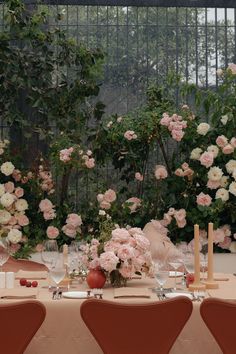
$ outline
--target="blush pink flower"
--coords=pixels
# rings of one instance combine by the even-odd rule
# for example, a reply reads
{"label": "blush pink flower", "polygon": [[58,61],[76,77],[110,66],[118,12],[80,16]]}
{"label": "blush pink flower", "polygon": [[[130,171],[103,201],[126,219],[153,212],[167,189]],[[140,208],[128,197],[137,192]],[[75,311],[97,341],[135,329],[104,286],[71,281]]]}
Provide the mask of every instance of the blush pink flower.
{"label": "blush pink flower", "polygon": [[9,193],[13,193],[13,192],[15,188],[14,183],[12,182],[8,182],[4,184],[5,190],[5,191]]}
{"label": "blush pink flower", "polygon": [[95,159],[93,158],[89,158],[89,159],[85,161],[85,163],[86,167],[90,169],[95,167]]}
{"label": "blush pink flower", "polygon": [[236,137],[234,137],[230,140],[230,144],[235,148],[236,148]]}
{"label": "blush pink flower", "polygon": [[71,224],[72,226],[76,228],[82,225],[82,220],[80,215],[73,213],[69,214],[68,215],[66,221],[67,224]]}
{"label": "blush pink flower", "polygon": [[167,128],[172,120],[170,116],[166,113],[163,113],[163,116],[161,120],[160,119],[160,124],[164,126],[167,126]]}
{"label": "blush pink flower", "polygon": [[20,181],[22,176],[20,170],[16,169],[15,168],[12,174],[13,179],[17,182],[19,182]]}
{"label": "blush pink flower", "polygon": [[184,175],[184,171],[180,168],[178,168],[177,170],[176,168],[175,175],[179,177],[183,177]]}
{"label": "blush pink flower", "polygon": [[236,64],[232,63],[229,63],[227,69],[227,70],[231,71],[231,72],[234,76],[236,73]]}
{"label": "blush pink flower", "polygon": [[119,269],[120,274],[125,278],[131,278],[135,271],[134,266],[131,264],[122,264],[120,268]]}
{"label": "blush pink flower", "polygon": [[100,208],[103,209],[107,210],[111,208],[111,204],[108,202],[104,200],[100,203]]}
{"label": "blush pink flower", "polygon": [[221,184],[219,183],[221,182],[217,181],[208,180],[207,185],[208,188],[211,189],[215,189],[219,188]]}
{"label": "blush pink flower", "polygon": [[221,228],[217,228],[219,229],[214,230],[213,235],[213,239],[214,243],[219,243],[224,241],[225,235],[224,230]]}
{"label": "blush pink flower", "polygon": [[212,198],[207,194],[205,194],[201,192],[197,197],[197,204],[203,206],[209,206],[211,204],[212,200]]}
{"label": "blush pink flower", "polygon": [[128,230],[127,230],[124,228],[117,228],[112,231],[112,241],[114,242],[118,242],[122,243],[124,242],[128,242],[129,238],[130,238],[130,234],[129,234]]}
{"label": "blush pink flower", "polygon": [[124,133],[124,137],[128,140],[129,140],[129,141],[137,138],[137,136],[134,131],[129,130]]}
{"label": "blush pink flower", "polygon": [[100,264],[103,269],[109,272],[110,272],[115,269],[119,261],[119,259],[112,251],[108,251],[108,252],[101,253],[100,258]]}
{"label": "blush pink flower", "polygon": [[43,212],[43,216],[45,220],[51,220],[55,218],[56,216],[55,210],[53,209],[49,210],[47,210]]}
{"label": "blush pink flower", "polygon": [[220,147],[222,148],[228,144],[228,139],[223,135],[219,136],[218,136],[216,140],[216,144]]}
{"label": "blush pink flower", "polygon": [[163,179],[167,178],[168,174],[168,173],[165,166],[161,165],[156,165],[155,170],[155,176],[157,180],[162,179]]}
{"label": "blush pink flower", "polygon": [[50,211],[53,207],[53,206],[52,202],[48,199],[45,199],[41,201],[39,205],[39,208],[41,212],[43,212]]}
{"label": "blush pink flower", "polygon": [[73,153],[74,149],[73,147],[69,147],[71,148],[61,150],[59,154],[59,157],[61,161],[66,162],[70,161],[71,159],[71,154]]}
{"label": "blush pink flower", "polygon": [[24,189],[20,187],[18,187],[16,188],[14,193],[17,198],[21,198],[24,194]]}
{"label": "blush pink flower", "polygon": [[20,214],[18,215],[17,216],[17,220],[19,225],[23,227],[24,226],[28,225],[29,224],[29,220],[27,216],[22,214],[22,215]]}
{"label": "blush pink flower", "polygon": [[137,209],[137,208],[141,206],[141,200],[139,198],[135,197],[133,197],[129,198],[129,199],[125,201],[124,205],[127,205],[130,210],[131,213],[135,212]]}
{"label": "blush pink flower", "polygon": [[182,139],[184,135],[184,132],[182,130],[178,130],[174,129],[171,131],[172,138],[177,141],[180,142]]}
{"label": "blush pink flower", "polygon": [[117,256],[122,260],[124,261],[129,259],[133,259],[131,258],[135,257],[134,248],[126,244],[120,246],[117,252]]}
{"label": "blush pink flower", "polygon": [[204,167],[208,168],[212,165],[214,160],[214,156],[213,153],[209,152],[204,152],[200,157],[200,161],[201,165],[206,166]]}
{"label": "blush pink flower", "polygon": [[104,193],[104,197],[103,197],[105,201],[111,203],[115,201],[116,199],[116,192],[114,190],[110,189],[109,189]]}
{"label": "blush pink flower", "polygon": [[66,235],[69,237],[74,238],[76,237],[77,232],[76,228],[72,225],[71,224],[67,224],[63,226],[62,229],[62,230],[65,234]]}
{"label": "blush pink flower", "polygon": [[223,147],[222,152],[225,154],[232,154],[234,152],[234,148],[231,144],[227,144],[227,145]]}
{"label": "blush pink flower", "polygon": [[150,243],[148,239],[146,237],[139,234],[134,234],[133,238],[134,238],[138,247],[144,250],[148,250],[150,247]]}
{"label": "blush pink flower", "polygon": [[223,249],[229,249],[230,246],[232,241],[230,237],[226,236],[223,241],[224,242],[221,242],[217,245]]}
{"label": "blush pink flower", "polygon": [[59,232],[58,228],[57,228],[53,226],[48,226],[47,230],[46,231],[48,238],[53,239],[55,239],[59,234]]}

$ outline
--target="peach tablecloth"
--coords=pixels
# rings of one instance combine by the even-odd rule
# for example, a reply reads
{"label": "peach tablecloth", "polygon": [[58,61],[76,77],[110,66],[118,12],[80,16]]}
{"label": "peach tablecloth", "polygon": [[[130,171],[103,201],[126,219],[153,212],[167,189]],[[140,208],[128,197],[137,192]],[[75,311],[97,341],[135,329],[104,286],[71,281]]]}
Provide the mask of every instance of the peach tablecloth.
{"label": "peach tablecloth", "polygon": [[[83,322],[80,316],[80,304],[85,300],[77,299],[72,299],[52,300],[51,295],[46,288],[39,288],[38,297],[36,297],[46,305],[47,313],[45,321],[35,336],[25,352],[27,354],[102,354],[101,350]],[[200,317],[199,308],[199,302],[194,302],[193,312],[189,320],[179,336],[170,353],[171,354],[220,354],[222,353],[214,339]],[[150,298],[114,299],[114,289],[110,288],[105,288],[103,298],[116,301],[125,302],[145,302],[157,300],[156,294],[150,291]],[[219,298],[221,293],[227,297],[227,293],[230,294],[236,289],[236,278],[232,275],[228,275],[229,281],[219,281],[219,289],[214,292],[214,297],[218,292]],[[150,288],[157,285],[154,279],[145,278],[140,280],[131,280],[128,286]],[[83,284],[72,290],[86,290],[86,284]],[[45,285],[45,281],[41,280],[40,286]],[[14,301],[12,300],[1,300],[4,301]],[[175,319],[170,318],[170,322]],[[168,281],[173,281],[173,278]]]}

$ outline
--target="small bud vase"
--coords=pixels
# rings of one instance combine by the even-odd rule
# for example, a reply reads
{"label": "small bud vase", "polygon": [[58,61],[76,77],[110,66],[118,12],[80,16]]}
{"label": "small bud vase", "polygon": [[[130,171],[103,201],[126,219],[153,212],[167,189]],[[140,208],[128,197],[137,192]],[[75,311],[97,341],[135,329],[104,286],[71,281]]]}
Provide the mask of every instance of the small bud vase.
{"label": "small bud vase", "polygon": [[106,276],[102,269],[91,269],[88,274],[86,278],[87,283],[90,289],[98,288],[99,289],[104,287],[106,280]]}

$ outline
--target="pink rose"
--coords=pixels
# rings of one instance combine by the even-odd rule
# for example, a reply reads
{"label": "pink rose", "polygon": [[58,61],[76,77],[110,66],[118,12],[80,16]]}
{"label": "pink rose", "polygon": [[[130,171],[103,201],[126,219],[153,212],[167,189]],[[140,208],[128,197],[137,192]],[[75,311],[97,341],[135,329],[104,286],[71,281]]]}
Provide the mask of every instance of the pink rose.
{"label": "pink rose", "polygon": [[129,238],[130,238],[130,234],[129,234],[128,230],[127,230],[124,228],[116,228],[116,229],[112,231],[112,241],[114,242],[118,242],[122,243],[124,242],[128,242]]}
{"label": "pink rose", "polygon": [[220,182],[218,181],[216,181],[208,180],[207,185],[208,188],[211,189],[216,189],[220,186]]}
{"label": "pink rose", "polygon": [[72,152],[74,151],[74,148],[73,147],[69,147],[71,148],[61,150],[59,154],[59,157],[61,161],[66,162],[70,161]]}
{"label": "pink rose", "polygon": [[104,198],[104,195],[100,193],[100,194],[97,195],[97,200],[100,204],[103,200]]}
{"label": "pink rose", "polygon": [[43,212],[50,211],[53,207],[53,206],[52,202],[48,199],[45,199],[41,201],[39,205],[39,208],[41,212]]}
{"label": "pink rose", "polygon": [[21,179],[21,174],[20,170],[16,169],[15,169],[12,174],[13,179],[17,182],[19,182]]}
{"label": "pink rose", "polygon": [[225,154],[230,154],[234,152],[234,148],[231,144],[227,144],[227,145],[223,147],[222,152]]}
{"label": "pink rose", "polygon": [[163,219],[162,221],[161,219],[161,224],[164,226],[168,226],[171,222],[172,221],[172,217],[167,213],[165,213]]}
{"label": "pink rose", "polygon": [[139,234],[136,234],[132,237],[134,238],[136,242],[138,247],[144,250],[148,250],[150,247],[150,243],[148,239],[146,237]]}
{"label": "pink rose", "polygon": [[122,260],[124,261],[129,259],[133,259],[131,258],[135,257],[134,250],[134,248],[128,245],[125,244],[120,246],[117,252],[117,256]]}
{"label": "pink rose", "polygon": [[111,204],[108,202],[104,200],[100,203],[100,208],[103,209],[107,210],[111,208]]}
{"label": "pink rose", "polygon": [[212,198],[207,194],[205,194],[201,192],[197,197],[197,204],[203,206],[209,206],[211,204],[212,200]]}
{"label": "pink rose", "polygon": [[67,224],[62,227],[62,231],[69,237],[74,238],[76,237],[77,230],[76,229],[73,225],[69,224]]}
{"label": "pink rose", "polygon": [[160,124],[164,126],[167,126],[168,127],[171,121],[171,119],[167,113],[164,113],[162,119],[160,120]]}
{"label": "pink rose", "polygon": [[137,137],[134,131],[129,130],[125,132],[124,135],[125,138],[130,141],[131,140],[135,139]]}
{"label": "pink rose", "polygon": [[214,156],[212,152],[205,152],[200,156],[200,160],[199,158],[201,165],[202,165],[208,168],[209,167],[213,164],[214,158]]}
{"label": "pink rose", "polygon": [[218,136],[216,140],[216,144],[220,147],[222,148],[227,145],[228,141],[228,139],[223,135],[219,136]]}
{"label": "pink rose", "polygon": [[184,135],[184,132],[182,130],[178,130],[174,129],[171,131],[172,138],[175,140],[179,142],[180,141],[181,141]]}
{"label": "pink rose", "polygon": [[21,198],[24,194],[24,189],[20,187],[18,187],[16,188],[14,193],[17,198]]}
{"label": "pink rose", "polygon": [[9,193],[13,193],[15,187],[13,182],[8,182],[4,184],[5,190],[5,191]]}
{"label": "pink rose", "polygon": [[93,158],[89,158],[89,159],[85,161],[85,163],[86,167],[90,169],[95,167],[95,159]]}
{"label": "pink rose", "polygon": [[100,264],[103,269],[109,272],[110,272],[115,269],[116,269],[117,264],[119,263],[119,259],[112,251],[108,251],[108,252],[101,253],[100,258]]}
{"label": "pink rose", "polygon": [[213,240],[215,243],[219,243],[224,241],[225,235],[224,230],[220,228],[219,228],[215,230],[214,229],[213,236]]}
{"label": "pink rose", "polygon": [[230,140],[230,144],[235,148],[236,148],[236,137],[234,137]]}
{"label": "pink rose", "polygon": [[47,230],[46,231],[48,238],[53,239],[55,239],[59,234],[59,232],[58,228],[57,228],[53,226],[48,226]]}
{"label": "pink rose", "polygon": [[223,241],[218,244],[218,246],[222,248],[223,249],[229,249],[229,248],[231,244],[231,242],[232,242],[230,237],[226,236]]}
{"label": "pink rose", "polygon": [[104,200],[107,202],[111,203],[115,201],[116,199],[116,192],[114,190],[110,189],[108,189],[104,194]]}
{"label": "pink rose", "polygon": [[122,264],[120,268],[119,269],[120,274],[125,278],[131,278],[135,271],[135,270],[132,264]]}
{"label": "pink rose", "polygon": [[82,222],[81,216],[77,214],[73,213],[69,214],[68,215],[66,221],[67,224],[71,224],[72,226],[76,228],[80,226],[81,226]]}
{"label": "pink rose", "polygon": [[229,63],[227,69],[227,70],[231,71],[231,72],[234,76],[236,73],[236,64],[232,63]]}
{"label": "pink rose", "polygon": [[27,216],[26,215],[22,215],[21,214],[17,215],[17,220],[19,225],[23,227],[24,226],[28,225],[29,224],[29,220]]}
{"label": "pink rose", "polygon": [[43,212],[43,216],[45,220],[51,220],[55,218],[56,216],[55,210],[53,209],[49,210],[47,210]]}
{"label": "pink rose", "polygon": [[12,216],[11,217],[8,223],[10,225],[16,225],[17,223],[17,221],[16,217]]}
{"label": "pink rose", "polygon": [[141,200],[139,198],[135,197],[133,197],[129,198],[128,200],[126,200],[124,204],[127,205],[130,210],[131,213],[135,212],[137,208],[141,206]]}
{"label": "pink rose", "polygon": [[155,170],[155,176],[157,180],[162,179],[163,179],[167,178],[168,174],[168,173],[165,166],[161,165],[156,165]]}

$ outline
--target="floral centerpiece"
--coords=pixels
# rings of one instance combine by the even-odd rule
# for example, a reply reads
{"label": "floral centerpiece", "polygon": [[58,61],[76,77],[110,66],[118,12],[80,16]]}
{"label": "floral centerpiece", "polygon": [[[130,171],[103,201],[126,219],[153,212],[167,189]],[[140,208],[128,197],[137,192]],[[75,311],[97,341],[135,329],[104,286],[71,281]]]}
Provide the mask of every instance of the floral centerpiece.
{"label": "floral centerpiece", "polygon": [[117,227],[111,231],[110,238],[105,241],[101,239],[92,239],[91,242],[81,246],[83,253],[82,260],[84,265],[89,269],[102,269],[106,274],[113,286],[121,286],[126,284],[127,280],[132,278],[135,274],[148,273],[151,266],[151,255],[149,250],[150,244],[140,228],[123,228]]}

